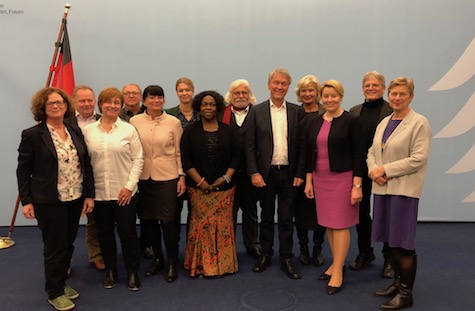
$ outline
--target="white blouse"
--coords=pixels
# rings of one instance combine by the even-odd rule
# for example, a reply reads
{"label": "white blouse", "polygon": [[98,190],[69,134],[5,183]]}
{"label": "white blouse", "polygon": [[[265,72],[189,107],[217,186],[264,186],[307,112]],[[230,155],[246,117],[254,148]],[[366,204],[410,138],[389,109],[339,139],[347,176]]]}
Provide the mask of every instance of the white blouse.
{"label": "white blouse", "polygon": [[92,164],[95,183],[96,196],[95,200],[102,201],[117,200],[120,190],[124,187],[132,192],[133,196],[137,191],[137,184],[143,168],[143,148],[136,128],[132,125],[117,118],[110,131],[105,131],[100,122],[101,119],[85,127],[83,132]]}

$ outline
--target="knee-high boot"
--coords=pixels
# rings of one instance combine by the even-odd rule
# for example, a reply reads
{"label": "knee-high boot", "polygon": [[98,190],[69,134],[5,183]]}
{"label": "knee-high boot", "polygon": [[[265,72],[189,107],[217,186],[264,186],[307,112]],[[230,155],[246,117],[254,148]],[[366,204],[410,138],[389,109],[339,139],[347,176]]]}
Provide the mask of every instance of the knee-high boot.
{"label": "knee-high boot", "polygon": [[400,268],[400,282],[399,286],[398,291],[395,297],[384,304],[379,307],[384,310],[398,310],[409,307],[413,306],[413,294],[412,294],[417,268],[417,255],[414,255],[408,256],[401,256],[399,270]]}
{"label": "knee-high boot", "polygon": [[399,261],[394,261],[393,259],[392,264],[392,266],[394,270],[394,277],[393,282],[390,286],[385,289],[377,291],[374,294],[379,297],[393,297],[398,293],[400,282],[400,266]]}

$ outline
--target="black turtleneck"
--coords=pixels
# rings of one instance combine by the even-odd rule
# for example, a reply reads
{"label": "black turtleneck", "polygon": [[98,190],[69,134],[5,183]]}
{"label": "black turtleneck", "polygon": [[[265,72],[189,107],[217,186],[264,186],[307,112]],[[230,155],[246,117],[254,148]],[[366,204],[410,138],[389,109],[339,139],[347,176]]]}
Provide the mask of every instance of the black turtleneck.
{"label": "black turtleneck", "polygon": [[375,101],[366,101],[363,103],[363,107],[361,111],[360,117],[360,121],[362,133],[361,137],[365,139],[365,148],[368,149],[371,147],[375,131],[377,126],[379,122],[379,118],[384,101],[382,97]]}

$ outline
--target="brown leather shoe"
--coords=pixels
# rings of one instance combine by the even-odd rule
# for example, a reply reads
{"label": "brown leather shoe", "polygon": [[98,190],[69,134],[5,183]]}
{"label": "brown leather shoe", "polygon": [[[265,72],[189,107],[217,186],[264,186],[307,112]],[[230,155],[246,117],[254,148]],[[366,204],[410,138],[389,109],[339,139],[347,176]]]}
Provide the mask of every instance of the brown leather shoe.
{"label": "brown leather shoe", "polygon": [[97,270],[102,271],[104,271],[106,267],[105,266],[103,259],[98,259],[98,260],[91,262],[90,261],[90,266],[91,266]]}

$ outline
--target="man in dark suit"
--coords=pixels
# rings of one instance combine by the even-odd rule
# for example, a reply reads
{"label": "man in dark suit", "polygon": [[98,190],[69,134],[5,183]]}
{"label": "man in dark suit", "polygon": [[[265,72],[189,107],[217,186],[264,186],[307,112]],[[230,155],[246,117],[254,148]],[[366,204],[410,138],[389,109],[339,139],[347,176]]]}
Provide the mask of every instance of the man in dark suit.
{"label": "man in dark suit", "polygon": [[301,275],[292,262],[294,202],[296,189],[302,184],[305,176],[305,139],[303,134],[304,124],[304,110],[294,104],[286,102],[285,97],[291,83],[291,77],[287,69],[276,69],[270,72],[268,82],[268,88],[270,92],[270,99],[254,107],[250,112],[246,136],[246,149],[247,171],[251,178],[252,184],[260,190],[261,215],[260,232],[261,255],[254,266],[253,271],[262,272],[270,265],[273,251],[275,201],[278,196],[278,216],[279,256],[282,270],[292,279],[300,279]]}
{"label": "man in dark suit", "polygon": [[[375,71],[372,71],[365,74],[362,85],[365,102],[355,106],[350,109],[350,113],[360,116],[361,132],[361,137],[364,141],[364,147],[366,151],[371,147],[376,128],[380,121],[392,113],[389,103],[382,98],[385,91],[385,79],[383,75]],[[371,232],[372,222],[370,214],[370,201],[371,197],[372,181],[368,176],[367,168],[365,165],[365,173],[363,177],[362,187],[363,191],[363,198],[360,203],[359,216],[359,224],[356,226],[358,235],[358,245],[359,253],[355,261],[350,264],[350,269],[355,270],[361,270],[366,268],[375,258],[374,252],[371,246]],[[394,271],[391,264],[390,258],[391,254],[388,245],[384,245],[383,250],[383,255],[385,259],[382,275],[384,277],[390,278],[394,277]]]}
{"label": "man in dark suit", "polygon": [[[68,118],[64,121],[70,124],[78,126],[82,129],[87,125],[94,122],[100,118],[100,115],[95,113],[95,107],[96,101],[94,92],[89,86],[83,85],[77,85],[73,91],[73,98],[75,101],[75,107],[76,113],[74,117]],[[105,265],[101,253],[93,213],[87,213],[86,236],[88,259],[91,266],[98,270],[105,270]]]}
{"label": "man in dark suit", "polygon": [[246,128],[249,119],[248,117],[253,105],[256,101],[248,81],[243,79],[238,79],[231,83],[228,91],[225,96],[225,101],[230,104],[224,109],[219,118],[223,123],[228,124],[237,134],[240,151],[240,163],[239,168],[233,176],[234,181],[236,185],[233,209],[233,213],[234,223],[236,224],[239,207],[242,212],[242,230],[244,245],[248,254],[249,254],[257,259],[261,256],[258,238],[257,193],[257,189],[252,185],[251,180],[246,170],[245,143]]}

